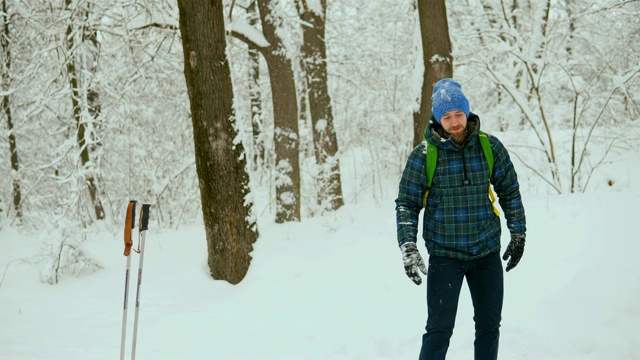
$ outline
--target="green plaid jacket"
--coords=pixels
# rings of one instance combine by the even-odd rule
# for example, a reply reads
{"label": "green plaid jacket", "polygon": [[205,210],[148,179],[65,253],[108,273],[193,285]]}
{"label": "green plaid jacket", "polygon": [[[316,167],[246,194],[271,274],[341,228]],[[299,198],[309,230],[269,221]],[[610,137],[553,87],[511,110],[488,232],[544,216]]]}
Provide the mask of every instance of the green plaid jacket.
{"label": "green plaid jacket", "polygon": [[423,216],[423,236],[429,254],[467,260],[481,257],[500,249],[501,226],[499,217],[494,213],[489,193],[489,182],[492,184],[506,218],[508,228],[512,234],[524,234],[526,230],[525,214],[519,189],[516,172],[506,149],[499,139],[487,133],[494,155],[493,177],[489,180],[489,168],[477,135],[480,128],[480,121],[477,115],[470,113],[468,121],[468,141],[463,147],[451,139],[445,139],[440,125],[431,121],[425,139],[438,147],[438,160],[431,189],[428,189],[425,165],[426,147],[425,141],[414,148],[408,159],[401,178],[396,205],[397,238],[399,245],[409,242],[416,242],[419,214],[422,209],[424,193],[429,190],[426,206]]}

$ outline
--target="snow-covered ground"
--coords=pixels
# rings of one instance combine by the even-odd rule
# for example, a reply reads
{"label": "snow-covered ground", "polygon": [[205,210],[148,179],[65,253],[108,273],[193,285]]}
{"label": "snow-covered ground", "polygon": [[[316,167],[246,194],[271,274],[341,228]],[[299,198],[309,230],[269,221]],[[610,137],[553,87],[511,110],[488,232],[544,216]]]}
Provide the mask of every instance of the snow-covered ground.
{"label": "snow-covered ground", "polygon": [[[153,214],[146,240],[137,351],[137,359],[417,359],[426,315],[424,286],[415,286],[405,275],[395,237],[394,188],[383,201],[361,195],[336,213],[282,225],[274,224],[270,215],[259,216],[260,237],[254,248],[252,265],[244,281],[235,286],[209,278],[204,230],[201,225],[165,230],[154,229]],[[640,201],[640,184],[634,183],[635,172],[618,192],[604,189],[584,194],[554,196],[523,193],[528,222],[527,245],[521,264],[505,276],[505,296],[500,353],[501,359],[640,359],[640,279],[637,205]],[[38,253],[42,253],[42,236],[34,236],[11,227],[0,232],[0,360],[73,359],[117,359],[120,353],[125,265],[122,236],[120,231],[95,231],[83,244],[84,251],[98,262],[102,270],[80,276],[64,276],[56,286],[42,283]],[[473,355],[473,331],[472,308],[467,288],[463,285],[456,327],[449,352],[449,359],[470,359]],[[130,357],[136,275],[139,256],[133,254],[126,358]],[[637,169],[640,162],[626,163],[621,166]],[[536,181],[524,175],[523,181]],[[505,231],[502,244],[509,239]],[[420,250],[426,256],[422,240]]]}

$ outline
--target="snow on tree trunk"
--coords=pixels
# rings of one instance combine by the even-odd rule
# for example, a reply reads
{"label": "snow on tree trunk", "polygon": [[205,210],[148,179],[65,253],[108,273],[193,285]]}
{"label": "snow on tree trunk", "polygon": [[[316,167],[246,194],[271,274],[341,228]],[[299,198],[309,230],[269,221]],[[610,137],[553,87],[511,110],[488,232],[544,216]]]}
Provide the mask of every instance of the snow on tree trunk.
{"label": "snow on tree trunk", "polygon": [[258,0],[261,22],[265,37],[270,45],[268,49],[262,49],[268,66],[272,95],[274,119],[274,135],[276,162],[276,215],[275,222],[280,223],[291,221],[299,221],[301,217],[300,202],[300,175],[299,150],[298,109],[294,75],[291,60],[279,36],[275,20],[277,16],[272,12],[273,3],[268,0]]}

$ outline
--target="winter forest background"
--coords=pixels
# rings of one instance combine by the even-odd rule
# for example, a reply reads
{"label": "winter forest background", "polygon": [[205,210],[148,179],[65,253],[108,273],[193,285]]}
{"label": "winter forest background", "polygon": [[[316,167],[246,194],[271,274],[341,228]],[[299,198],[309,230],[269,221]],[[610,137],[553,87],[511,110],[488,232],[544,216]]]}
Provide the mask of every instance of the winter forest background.
{"label": "winter forest background", "polygon": [[[82,244],[95,226],[117,232],[121,229],[125,206],[131,198],[152,204],[153,227],[175,229],[204,219],[194,149],[194,130],[185,76],[179,7],[174,1],[69,0],[63,1],[3,1],[1,5],[2,112],[0,118],[0,228],[17,228],[44,235],[54,264],[43,281],[57,283],[60,272],[91,268],[93,263],[82,254]],[[419,117],[425,70],[420,20],[429,9],[444,8],[445,1],[347,0],[343,1],[235,0],[222,2],[228,61],[233,88],[235,145],[242,145],[250,191],[254,207],[248,213],[270,214],[276,222],[298,221],[370,198],[378,202],[394,195],[397,186],[383,180],[400,174],[415,140],[414,123]],[[640,104],[640,1],[595,1],[459,0],[446,2],[446,28],[433,26],[432,37],[450,38],[453,76],[461,82],[474,112],[480,115],[485,132],[510,132],[504,140],[518,169],[529,175],[520,177],[523,192],[532,195],[579,193],[626,187],[624,174],[613,173],[612,161],[638,151]],[[295,164],[283,161],[278,149],[281,132],[274,107],[281,84],[269,76],[274,62],[267,64],[264,56],[283,59],[295,87],[294,110],[284,115],[294,119],[296,130],[286,138],[297,147]],[[328,110],[337,141],[334,153],[318,155],[317,132],[327,129],[327,118],[314,118],[309,101],[314,82],[324,81],[330,97]],[[321,19],[327,58],[308,58],[309,39],[304,33]],[[350,157],[357,177],[339,192],[325,186],[341,172],[336,159]],[[280,211],[296,201],[300,208],[300,218]],[[256,55],[255,46],[274,47],[273,38],[279,43],[267,56]],[[326,79],[309,76],[319,64],[326,64]],[[278,187],[299,181],[299,190],[283,194]],[[426,63],[442,62],[444,55],[434,54]],[[224,203],[217,203],[206,208],[223,209]]]}

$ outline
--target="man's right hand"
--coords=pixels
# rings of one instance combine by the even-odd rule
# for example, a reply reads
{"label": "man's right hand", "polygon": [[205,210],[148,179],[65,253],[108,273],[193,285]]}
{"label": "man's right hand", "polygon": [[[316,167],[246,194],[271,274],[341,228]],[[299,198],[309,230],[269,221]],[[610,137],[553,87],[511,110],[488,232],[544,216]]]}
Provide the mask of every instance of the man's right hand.
{"label": "man's right hand", "polygon": [[420,285],[422,283],[422,279],[418,271],[418,269],[425,275],[427,275],[427,269],[415,243],[411,242],[407,242],[400,247],[402,255],[405,271],[407,275],[416,285]]}

